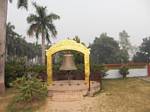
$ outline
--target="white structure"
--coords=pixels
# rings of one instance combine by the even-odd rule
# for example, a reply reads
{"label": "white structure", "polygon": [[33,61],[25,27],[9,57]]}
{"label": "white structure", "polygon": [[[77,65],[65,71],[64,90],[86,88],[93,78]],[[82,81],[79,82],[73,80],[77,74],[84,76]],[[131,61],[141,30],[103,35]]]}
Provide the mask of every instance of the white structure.
{"label": "white structure", "polygon": [[[129,69],[129,75],[128,73],[127,77],[135,77],[148,76],[147,69],[147,67],[143,68],[141,68]],[[119,74],[119,70],[117,69],[111,69],[113,70],[109,70],[107,73],[108,75],[104,78],[107,79],[116,78],[120,78],[123,76]]]}

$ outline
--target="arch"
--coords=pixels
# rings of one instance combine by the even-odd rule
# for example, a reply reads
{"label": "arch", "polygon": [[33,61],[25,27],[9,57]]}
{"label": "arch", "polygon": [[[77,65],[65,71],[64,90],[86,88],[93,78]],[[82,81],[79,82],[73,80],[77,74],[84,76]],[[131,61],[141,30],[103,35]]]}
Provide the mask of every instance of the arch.
{"label": "arch", "polygon": [[64,39],[66,40],[63,40],[50,47],[47,51],[46,49],[47,63],[47,73],[48,77],[47,78],[48,84],[51,84],[52,82],[52,55],[56,53],[57,52],[65,50],[73,50],[83,53],[84,57],[84,70],[85,76],[85,80],[88,84],[90,72],[90,62],[89,64],[90,59],[89,61],[90,50],[80,43],[77,43],[76,41],[68,39]]}

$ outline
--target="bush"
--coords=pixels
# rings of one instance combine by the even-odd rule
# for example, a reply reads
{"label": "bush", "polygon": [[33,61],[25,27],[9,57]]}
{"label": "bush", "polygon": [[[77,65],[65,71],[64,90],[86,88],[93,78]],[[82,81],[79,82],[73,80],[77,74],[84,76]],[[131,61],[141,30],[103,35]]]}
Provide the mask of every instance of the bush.
{"label": "bush", "polygon": [[102,78],[106,76],[107,74],[106,73],[108,70],[108,68],[104,65],[103,64],[99,65],[101,64],[97,65],[99,64],[95,65],[97,64],[93,65],[91,69],[92,69],[92,75],[90,76],[91,80],[95,80],[100,82],[100,90],[104,89],[103,88]]}
{"label": "bush", "polygon": [[126,75],[130,74],[129,73],[129,68],[128,67],[124,65],[125,66],[123,66],[119,69],[119,73],[124,77],[122,78],[126,78]]}
{"label": "bush", "polygon": [[26,61],[22,59],[18,60],[20,59],[16,60],[15,60],[7,62],[5,68],[5,83],[6,87],[11,87],[11,83],[17,79],[18,78],[23,76],[27,76],[29,74],[34,74],[38,75],[38,77],[45,80],[45,82],[47,77],[46,72],[46,66],[41,65],[27,66],[25,62]]}
{"label": "bush", "polygon": [[96,64],[92,66],[92,72],[95,73],[100,73],[102,76],[103,78],[105,76],[107,71],[108,71],[108,69],[105,65],[101,64],[102,65],[98,64],[100,65],[97,64],[96,66]]}
{"label": "bush", "polygon": [[43,73],[44,72],[45,74],[46,70],[46,66],[42,65],[33,65],[35,66],[31,66],[26,68],[27,72],[39,73]]}
{"label": "bush", "polygon": [[22,78],[18,78],[14,83],[14,87],[17,89],[18,93],[16,97],[16,101],[19,102],[31,102],[35,100],[40,100],[46,97],[47,95],[47,85],[41,81],[42,80],[35,78],[37,77],[29,77],[31,78],[25,77],[20,77]]}
{"label": "bush", "polygon": [[26,74],[26,70],[25,63],[24,61],[9,61],[11,62],[7,62],[5,68],[5,83],[6,87],[10,87],[12,82],[16,80],[16,78],[24,76]]}

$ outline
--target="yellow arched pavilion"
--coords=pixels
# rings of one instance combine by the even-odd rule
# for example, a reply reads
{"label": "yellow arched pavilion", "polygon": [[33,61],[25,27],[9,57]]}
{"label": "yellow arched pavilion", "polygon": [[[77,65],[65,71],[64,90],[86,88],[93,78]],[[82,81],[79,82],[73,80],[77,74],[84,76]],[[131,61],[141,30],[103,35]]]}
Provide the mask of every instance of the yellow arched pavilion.
{"label": "yellow arched pavilion", "polygon": [[84,69],[85,75],[85,80],[88,84],[90,72],[90,65],[89,60],[90,50],[80,43],[77,43],[76,41],[68,39],[64,39],[66,40],[63,40],[57,43],[52,46],[47,50],[46,49],[47,63],[47,73],[48,77],[47,78],[48,84],[52,84],[52,65],[53,67],[52,62],[52,55],[60,51],[68,50],[72,50],[77,51],[83,53],[84,57],[84,67],[85,71]]}

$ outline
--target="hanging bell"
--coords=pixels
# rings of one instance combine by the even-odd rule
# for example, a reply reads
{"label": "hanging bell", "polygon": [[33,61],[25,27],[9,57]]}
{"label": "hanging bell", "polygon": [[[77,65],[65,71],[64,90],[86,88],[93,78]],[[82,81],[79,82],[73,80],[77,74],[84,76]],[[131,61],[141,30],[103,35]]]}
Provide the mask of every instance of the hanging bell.
{"label": "hanging bell", "polygon": [[60,70],[69,70],[67,71],[72,70],[77,70],[77,66],[76,68],[74,61],[73,60],[73,55],[70,53],[66,53],[68,54],[64,54],[64,55],[61,67],[60,66]]}

